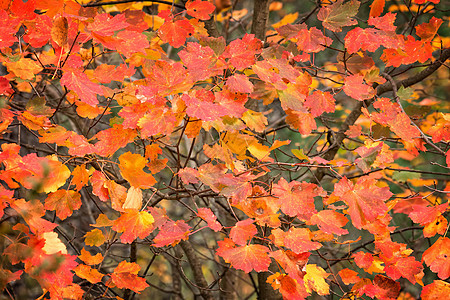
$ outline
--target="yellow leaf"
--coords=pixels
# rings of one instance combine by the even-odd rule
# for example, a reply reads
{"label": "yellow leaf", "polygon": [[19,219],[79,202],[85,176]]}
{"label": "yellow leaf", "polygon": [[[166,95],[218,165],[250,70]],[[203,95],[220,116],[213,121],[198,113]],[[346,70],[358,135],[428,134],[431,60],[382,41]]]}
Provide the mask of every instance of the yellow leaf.
{"label": "yellow leaf", "polygon": [[122,206],[123,209],[137,209],[137,210],[141,209],[143,197],[141,189],[133,186],[131,186],[128,190],[127,194],[127,198]]}
{"label": "yellow leaf", "polygon": [[324,271],[325,270],[318,266],[314,264],[309,264],[305,266],[306,272],[305,277],[304,275],[305,286],[308,292],[311,292],[311,290],[315,290],[319,295],[329,295],[329,285],[325,282],[325,278],[326,278],[331,274]]}
{"label": "yellow leaf", "polygon": [[43,69],[38,63],[33,60],[29,58],[21,58],[16,62],[6,62],[5,64],[9,72],[13,72],[15,76],[20,78],[24,80],[32,80],[36,75],[38,73]]}
{"label": "yellow leaf", "polygon": [[53,254],[60,252],[62,254],[67,254],[67,250],[66,247],[61,241],[58,237],[58,234],[55,232],[46,232],[42,234],[42,236],[45,240],[45,244],[43,248],[42,249],[45,253],[50,255]]}

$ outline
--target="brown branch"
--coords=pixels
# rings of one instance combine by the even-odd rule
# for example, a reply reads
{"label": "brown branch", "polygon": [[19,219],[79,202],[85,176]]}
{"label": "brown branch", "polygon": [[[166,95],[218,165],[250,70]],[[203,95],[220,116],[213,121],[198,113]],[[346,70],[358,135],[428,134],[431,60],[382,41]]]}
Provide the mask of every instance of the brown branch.
{"label": "brown branch", "polygon": [[255,34],[255,37],[259,39],[264,42],[265,40],[266,30],[268,21],[270,0],[254,0],[254,9],[252,26],[251,31],[252,34]]}
{"label": "brown branch", "polygon": [[181,247],[185,253],[192,270],[195,281],[199,289],[200,293],[205,300],[214,299],[209,288],[205,278],[202,270],[202,266],[190,242],[188,241],[181,241],[180,244]]}

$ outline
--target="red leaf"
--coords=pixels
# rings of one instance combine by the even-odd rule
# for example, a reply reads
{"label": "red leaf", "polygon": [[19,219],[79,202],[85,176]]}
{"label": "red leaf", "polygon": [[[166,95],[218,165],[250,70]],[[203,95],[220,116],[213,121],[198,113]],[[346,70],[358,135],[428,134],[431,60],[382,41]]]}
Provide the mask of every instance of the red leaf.
{"label": "red leaf", "polygon": [[385,31],[390,32],[394,32],[396,29],[396,25],[395,27],[394,23],[396,19],[396,14],[390,12],[381,17],[373,17],[369,18],[368,23],[370,25],[374,26],[379,29]]}
{"label": "red leaf", "polygon": [[428,23],[424,23],[416,26],[416,34],[423,40],[431,40],[436,34],[443,21],[442,19],[439,19],[433,16],[429,22]]}
{"label": "red leaf", "polygon": [[248,241],[252,239],[257,232],[257,227],[253,224],[254,220],[252,219],[245,219],[247,220],[240,221],[236,223],[234,227],[231,228],[230,234],[230,238],[237,244],[242,246],[246,244],[247,242]]}
{"label": "red leaf", "polygon": [[253,34],[247,34],[241,39],[233,40],[226,48],[222,56],[225,58],[229,58],[229,63],[238,70],[244,69],[250,66],[255,63],[255,56],[261,53],[262,43],[259,39],[255,38]]}
{"label": "red leaf", "polygon": [[194,81],[203,80],[216,75],[220,74],[223,70],[225,66],[223,61],[219,61],[216,56],[214,52],[211,48],[207,46],[203,46],[197,43],[189,42],[185,49],[181,50],[178,54],[181,59],[188,70]]}
{"label": "red leaf", "polygon": [[374,89],[369,85],[364,83],[363,81],[364,77],[361,75],[351,75],[346,77],[344,81],[345,83],[343,89],[346,94],[351,97],[357,100],[362,101],[366,99],[372,98],[375,94],[376,93]]}
{"label": "red leaf", "polygon": [[75,70],[65,71],[61,79],[61,84],[65,85],[69,89],[74,91],[82,102],[95,107],[98,103],[97,94],[101,95],[103,94],[103,90],[100,85],[96,84],[89,80],[86,74]]}
{"label": "red leaf", "polygon": [[217,218],[209,208],[199,208],[197,214],[198,216],[207,222],[209,228],[210,228],[216,232],[218,232],[222,229],[222,225],[217,221]]}
{"label": "red leaf", "polygon": [[217,119],[226,115],[226,113],[220,104],[214,103],[215,97],[212,92],[207,90],[202,89],[200,90],[196,90],[188,95],[183,95],[182,99],[185,103],[187,107],[186,112],[190,117],[194,117],[206,121],[213,121]]}
{"label": "red leaf", "polygon": [[422,259],[430,268],[433,272],[437,273],[440,279],[445,280],[450,277],[450,239],[446,237],[440,237],[434,244],[423,253]]}
{"label": "red leaf", "polygon": [[338,196],[343,201],[349,206],[348,210],[352,219],[353,225],[360,230],[365,224],[373,222],[378,217],[383,216],[388,210],[388,209],[385,203],[392,195],[388,187],[379,188],[376,184],[376,180],[367,176],[365,177],[361,177],[355,185],[345,177],[335,184],[335,188],[334,195]]}
{"label": "red leaf", "polygon": [[401,40],[393,33],[388,33],[376,29],[370,28],[363,29],[363,28],[358,27],[348,32],[345,38],[345,45],[347,50],[350,54],[355,53],[360,49],[364,51],[374,52],[381,46],[388,48],[397,48],[402,45]]}
{"label": "red leaf", "polygon": [[333,210],[322,210],[316,214],[311,217],[310,222],[313,224],[318,225],[319,229],[327,233],[332,234],[341,235],[348,234],[348,230],[341,228],[347,224],[348,220],[344,215],[340,213]]}
{"label": "red leaf", "polygon": [[171,245],[173,246],[177,244],[182,240],[186,240],[188,239],[191,227],[187,224],[186,224],[184,220],[179,220],[175,222],[171,220],[162,225],[158,234],[154,239],[155,244],[154,242],[153,246],[157,247],[161,247]]}
{"label": "red leaf", "polygon": [[380,16],[384,9],[385,5],[385,0],[374,0],[372,4],[370,6],[370,11],[369,16],[373,18],[378,17]]}
{"label": "red leaf", "polygon": [[213,4],[208,1],[195,0],[193,1],[189,0],[185,5],[187,14],[188,14],[193,17],[202,20],[209,20],[210,16],[209,15],[213,13],[216,8]]}
{"label": "red leaf", "polygon": [[292,227],[286,234],[284,240],[284,245],[295,253],[298,254],[318,249],[322,247],[322,243],[314,242],[311,240],[311,233],[309,229],[305,228],[296,228]]}
{"label": "red leaf", "polygon": [[345,285],[353,284],[354,283],[359,282],[361,278],[358,275],[358,273],[350,269],[346,268],[339,271],[338,274],[341,278]]}
{"label": "red leaf", "polygon": [[132,142],[137,135],[135,130],[128,129],[124,129],[122,125],[118,124],[114,124],[112,128],[109,128],[99,132],[94,137],[99,140],[95,145],[96,153],[102,156],[110,156],[114,154],[118,150],[123,147]]}
{"label": "red leaf", "polygon": [[323,197],[326,196],[326,192],[315,184],[311,183],[293,181],[289,183],[283,178],[281,178],[278,183],[273,185],[273,195],[279,198],[281,205],[281,210],[289,216],[296,216],[300,219],[306,221],[310,219],[316,212],[314,202],[314,197],[319,196]]}
{"label": "red leaf", "polygon": [[124,14],[118,14],[113,17],[107,13],[95,15],[94,22],[87,25],[87,29],[98,35],[103,36],[114,36],[114,32],[124,29],[130,25],[130,24],[126,22],[126,18]]}
{"label": "red leaf", "polygon": [[[252,244],[250,245],[240,246],[231,248],[221,251],[218,250],[217,254],[223,257],[226,262],[231,264],[231,266],[237,269],[242,270],[247,273],[250,273],[253,269],[257,272],[267,271],[271,261],[268,255],[269,248],[265,246]],[[219,243],[220,247],[221,245],[220,241]]]}
{"label": "red leaf", "polygon": [[227,78],[226,85],[230,91],[234,92],[245,93],[249,93],[253,92],[253,85],[245,74],[234,74],[234,75]]}
{"label": "red leaf", "polygon": [[324,92],[317,90],[307,97],[304,104],[307,108],[311,108],[310,109],[311,114],[315,117],[319,116],[323,113],[325,112],[329,112],[330,113],[335,111],[335,100],[332,95],[328,92]]}
{"label": "red leaf", "polygon": [[52,210],[56,211],[56,215],[62,220],[66,219],[69,216],[71,216],[74,210],[78,210],[81,206],[81,195],[77,192],[69,190],[60,190],[49,194],[45,201],[45,209]]}
{"label": "red leaf", "polygon": [[421,295],[421,299],[426,300],[432,300],[443,299],[447,298],[450,293],[450,283],[448,283],[444,281],[438,280],[434,280],[433,283],[423,287]]}
{"label": "red leaf", "polygon": [[[184,18],[173,21],[175,20],[169,17],[165,19],[164,24],[159,28],[158,33],[161,39],[165,43],[169,43],[172,47],[178,48],[185,44],[186,39],[194,34],[194,28],[187,19]],[[164,12],[161,12],[160,14],[160,15]]]}
{"label": "red leaf", "polygon": [[112,282],[120,289],[126,288],[132,290],[138,294],[149,286],[146,282],[145,278],[138,277],[138,273],[140,270],[140,266],[135,263],[130,263],[125,261],[121,261],[114,271],[111,275]]}
{"label": "red leaf", "polygon": [[122,214],[117,220],[115,220],[112,229],[118,232],[123,232],[121,236],[121,241],[124,243],[131,243],[138,237],[142,239],[146,238],[154,229],[153,225],[154,220],[151,214],[145,211],[131,210],[131,209]]}

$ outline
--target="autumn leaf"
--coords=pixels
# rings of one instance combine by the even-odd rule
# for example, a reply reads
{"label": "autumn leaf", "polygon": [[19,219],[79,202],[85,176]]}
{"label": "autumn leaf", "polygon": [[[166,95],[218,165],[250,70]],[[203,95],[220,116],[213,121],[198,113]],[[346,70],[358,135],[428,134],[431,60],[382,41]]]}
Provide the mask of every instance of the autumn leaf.
{"label": "autumn leaf", "polygon": [[187,14],[188,14],[193,17],[202,20],[206,20],[210,19],[210,14],[212,14],[216,8],[213,4],[207,1],[196,0],[192,1],[190,0],[185,4]]}
{"label": "autumn leaf", "polygon": [[369,16],[375,18],[375,17],[379,17],[383,11],[385,6],[385,0],[374,0],[372,4],[370,6],[370,11]]}
{"label": "autumn leaf", "polygon": [[450,250],[450,239],[446,237],[440,237],[437,241],[423,253],[422,260],[429,266],[432,271],[436,273],[440,279],[444,280],[450,277],[450,260],[449,256]]}
{"label": "autumn leaf", "polygon": [[103,95],[103,90],[100,85],[94,83],[89,79],[85,73],[75,70],[70,71],[65,71],[61,79],[61,84],[74,91],[77,95],[81,101],[91,106],[96,106],[98,103],[97,95]]}
{"label": "autumn leaf", "polygon": [[325,280],[331,274],[326,272],[321,267],[314,264],[308,264],[305,268],[306,273],[303,278],[304,280],[307,291],[315,290],[319,295],[329,295],[329,286]]}
{"label": "autumn leaf", "polygon": [[353,0],[344,4],[343,5],[343,0],[338,0],[331,5],[325,6],[320,9],[316,17],[323,23],[324,27],[334,32],[342,32],[342,27],[347,26],[356,25],[357,21],[353,18],[358,12],[360,4],[358,1]]}
{"label": "autumn leaf", "polygon": [[45,201],[45,209],[52,210],[56,211],[56,216],[62,220],[66,219],[69,216],[71,216],[74,210],[78,210],[81,206],[81,196],[78,192],[69,190],[59,190],[50,194]]}
{"label": "autumn leaf", "polygon": [[198,216],[207,222],[209,228],[210,228],[216,232],[217,232],[221,231],[222,227],[222,226],[217,220],[217,218],[209,208],[199,208],[197,214]]}
{"label": "autumn leaf", "polygon": [[126,288],[138,293],[138,294],[149,286],[146,282],[145,278],[139,277],[138,274],[140,270],[140,266],[135,263],[130,263],[125,261],[121,261],[118,265],[114,270],[114,271],[111,275],[112,282],[119,288],[122,289]]}
{"label": "autumn leaf", "polygon": [[375,94],[375,90],[370,86],[364,83],[363,80],[363,76],[359,75],[350,75],[345,78],[345,83],[343,87],[344,92],[349,96],[357,100],[362,101],[366,99],[372,98]]}
{"label": "autumn leaf", "polygon": [[97,247],[101,245],[105,242],[106,239],[101,230],[97,229],[93,229],[85,234],[85,244],[89,246],[97,246]]}
{"label": "autumn leaf", "polygon": [[388,48],[399,48],[402,44],[401,40],[393,33],[389,33],[372,28],[368,28],[364,29],[357,27],[348,32],[345,38],[345,45],[347,50],[350,54],[355,53],[360,50],[374,52],[381,46]]}
{"label": "autumn leaf", "polygon": [[91,283],[95,284],[101,281],[104,275],[99,272],[98,270],[94,269],[89,266],[83,264],[79,264],[74,270],[75,274],[79,277],[85,279]]}
{"label": "autumn leaf", "polygon": [[129,209],[127,209],[119,218],[115,220],[112,229],[120,233],[122,233],[121,238],[122,243],[131,243],[138,237],[142,239],[146,238],[154,229],[153,223],[154,219],[151,214],[145,211],[141,211]]}
{"label": "autumn leaf", "polygon": [[187,38],[193,35],[194,31],[194,27],[190,24],[188,20],[184,18],[182,18],[175,20],[171,17],[168,17],[169,11],[162,11],[158,16],[165,18],[165,23],[158,29],[158,34],[163,42],[168,43],[173,47],[178,48],[185,44]]}
{"label": "autumn leaf", "polygon": [[9,72],[13,73],[15,76],[20,78],[23,80],[33,80],[38,73],[43,69],[41,65],[40,65],[35,61],[29,58],[25,58],[21,57],[18,61],[5,62],[5,64]]}
{"label": "autumn leaf", "polygon": [[326,92],[318,91],[319,90],[312,92],[314,93],[306,97],[304,105],[308,108],[310,109],[311,113],[314,117],[320,116],[322,113],[326,112],[330,113],[335,111],[335,101],[333,97],[330,93]]}
{"label": "autumn leaf", "polygon": [[236,244],[241,245],[241,246],[246,245],[247,241],[252,239],[255,234],[257,233],[257,229],[255,225],[253,224],[254,220],[250,219],[247,219],[242,221],[237,222],[233,228],[232,227],[230,233],[230,237]]}
{"label": "autumn leaf", "polygon": [[[239,246],[230,248],[220,252],[218,252],[218,255],[222,256],[226,262],[230,263],[233,267],[237,269],[242,270],[247,273],[251,272],[253,270],[259,272],[268,270],[271,261],[268,255],[269,249],[265,246],[261,245],[251,244],[252,245]],[[221,245],[219,241],[219,246]]]}
{"label": "autumn leaf", "polygon": [[188,239],[191,227],[183,220],[179,220],[175,222],[173,221],[168,221],[163,224],[160,228],[160,230],[156,237],[154,238],[154,242],[153,246],[157,247],[161,247],[171,245],[173,246],[177,244],[182,240],[186,240]]}
{"label": "autumn leaf", "polygon": [[234,67],[238,70],[244,69],[250,66],[255,63],[255,55],[261,53],[262,44],[259,39],[255,38],[253,34],[247,34],[241,39],[237,39],[231,42],[226,48],[222,56],[229,59],[228,62]]}
{"label": "autumn leaf", "polygon": [[348,234],[348,230],[341,228],[347,224],[348,220],[344,215],[340,213],[333,210],[322,210],[316,214],[311,217],[310,222],[317,225],[323,231],[327,233],[332,234],[341,235]]}
{"label": "autumn leaf", "polygon": [[449,295],[450,291],[450,284],[444,281],[438,280],[434,280],[432,283],[423,287],[421,295],[421,299],[425,300],[444,299]]}
{"label": "autumn leaf", "polygon": [[82,248],[80,252],[81,254],[77,257],[88,265],[96,265],[100,264],[103,260],[104,258],[101,253],[97,253],[96,255],[91,255],[90,252]]}
{"label": "autumn leaf", "polygon": [[361,278],[359,277],[357,272],[347,268],[340,270],[338,273],[345,285],[347,285],[355,283],[359,281],[360,281]]}
{"label": "autumn leaf", "polygon": [[335,184],[335,189],[334,194],[344,201],[349,207],[348,211],[352,219],[353,225],[360,230],[365,224],[373,222],[377,217],[382,216],[386,213],[388,209],[385,203],[392,195],[388,187],[379,188],[376,184],[376,180],[369,177],[362,177],[354,184],[344,177],[339,182]]}
{"label": "autumn leaf", "polygon": [[151,174],[146,173],[143,169],[145,168],[147,162],[145,158],[138,154],[134,154],[130,152],[126,152],[119,157],[120,164],[119,167],[122,175],[133,187],[138,188],[148,188],[154,185],[156,182],[154,178]]}

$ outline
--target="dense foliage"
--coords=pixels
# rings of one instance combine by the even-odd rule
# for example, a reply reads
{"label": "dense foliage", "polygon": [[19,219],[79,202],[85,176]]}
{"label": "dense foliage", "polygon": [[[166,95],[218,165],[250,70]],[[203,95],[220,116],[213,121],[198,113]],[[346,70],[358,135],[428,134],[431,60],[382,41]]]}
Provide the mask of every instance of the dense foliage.
{"label": "dense foliage", "polygon": [[166,299],[248,299],[295,299],[314,298],[445,299],[450,292],[450,240],[447,236],[450,152],[449,69],[450,46],[448,8],[438,0],[386,1],[296,1],[240,0],[211,2],[203,0],[171,1],[4,0],[0,2],[0,200],[2,253],[0,284],[4,299]]}

